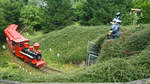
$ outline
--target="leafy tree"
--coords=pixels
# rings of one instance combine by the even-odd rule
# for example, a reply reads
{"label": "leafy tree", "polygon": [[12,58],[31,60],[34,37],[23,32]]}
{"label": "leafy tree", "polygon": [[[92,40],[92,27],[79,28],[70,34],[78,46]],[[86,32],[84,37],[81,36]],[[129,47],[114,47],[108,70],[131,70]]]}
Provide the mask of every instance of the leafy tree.
{"label": "leafy tree", "polygon": [[29,1],[30,0],[24,0],[25,4],[27,5]]}
{"label": "leafy tree", "polygon": [[82,8],[84,4],[84,2],[87,2],[85,0],[81,0],[79,1],[73,0],[72,2],[74,3],[72,7],[73,9],[74,15],[75,13],[75,19],[76,17],[75,21],[79,21],[80,16],[83,16],[81,15],[85,13],[84,12]]}
{"label": "leafy tree", "polygon": [[44,22],[45,26],[45,32],[49,32],[49,31],[63,28],[65,26],[72,24],[73,21],[72,21],[74,17],[72,16],[74,16],[73,13],[72,6],[70,2],[70,0],[44,0],[44,1],[46,5],[47,6],[43,6],[44,9],[43,9],[45,12],[45,17],[44,15],[45,19],[45,24]]}
{"label": "leafy tree", "polygon": [[8,25],[13,24],[19,24],[20,22],[19,23],[20,11],[21,9],[24,5],[24,1],[22,0],[0,0],[0,40],[3,40],[4,38],[4,32],[3,34],[4,30],[4,27],[5,29]]}
{"label": "leafy tree", "polygon": [[4,10],[5,18],[7,20],[7,24],[19,24],[20,11],[23,6],[24,6],[24,2],[21,0],[6,0],[6,2],[5,0],[1,6],[1,8],[5,9]]}
{"label": "leafy tree", "polygon": [[116,12],[121,12],[122,16],[125,18],[128,18],[124,16],[126,15],[126,12],[127,14],[129,10],[132,6],[131,0],[89,0],[85,1],[83,5],[82,4],[81,8],[79,7],[78,6],[76,10],[80,10],[79,12],[83,13],[78,15],[79,16],[79,20],[80,24],[85,25],[93,25],[106,24],[110,22],[114,16],[115,16]]}
{"label": "leafy tree", "polygon": [[40,8],[40,7],[32,5],[28,5],[26,6],[23,8],[22,8],[20,16],[20,20],[22,23],[23,24],[27,26],[28,26],[28,32],[32,32],[34,30],[32,29],[39,30],[41,29],[41,22],[43,21],[42,18],[43,12]]}

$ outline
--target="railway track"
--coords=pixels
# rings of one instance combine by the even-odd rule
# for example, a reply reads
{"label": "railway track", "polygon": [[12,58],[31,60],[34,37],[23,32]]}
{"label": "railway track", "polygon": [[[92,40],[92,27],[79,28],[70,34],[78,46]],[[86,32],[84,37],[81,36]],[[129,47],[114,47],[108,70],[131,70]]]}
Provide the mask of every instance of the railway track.
{"label": "railway track", "polygon": [[[46,73],[50,73],[51,71],[56,72],[62,73],[62,71],[58,70],[47,65],[45,66],[44,67],[39,69],[38,67],[37,70],[38,68],[41,72]],[[11,58],[11,60],[15,63],[19,65],[20,65],[22,64],[18,61],[24,61],[20,59],[21,58],[15,57],[15,56],[14,54]],[[25,63],[31,65],[31,67],[35,67],[36,68],[35,66],[31,64],[27,63]]]}
{"label": "railway track", "polygon": [[62,71],[56,69],[49,66],[46,66],[40,69],[39,70],[45,73],[49,73],[49,71],[52,71],[62,73]]}

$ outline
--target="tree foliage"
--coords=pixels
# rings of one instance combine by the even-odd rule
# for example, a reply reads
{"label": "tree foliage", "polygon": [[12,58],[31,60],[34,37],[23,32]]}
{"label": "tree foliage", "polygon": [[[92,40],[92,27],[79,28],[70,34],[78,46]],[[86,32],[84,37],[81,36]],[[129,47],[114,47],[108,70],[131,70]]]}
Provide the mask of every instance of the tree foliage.
{"label": "tree foliage", "polygon": [[3,32],[5,27],[6,29],[7,25],[14,24],[20,24],[19,19],[20,15],[20,11],[21,9],[24,5],[24,1],[22,0],[1,0],[0,3],[0,20],[1,18],[0,25],[0,40],[4,40],[4,33]]}
{"label": "tree foliage", "polygon": [[43,22],[42,18],[43,12],[40,8],[40,7],[32,5],[26,5],[28,6],[23,7],[20,14],[20,20],[22,23],[23,24],[27,26],[28,26],[28,32],[32,32],[34,28],[36,30],[40,30],[42,26],[41,25],[42,20]]}
{"label": "tree foliage", "polygon": [[41,29],[47,32],[59,29],[61,29],[66,26],[70,25],[75,22],[80,24],[83,25],[95,25],[108,24],[115,16],[116,12],[121,12],[122,22],[123,25],[127,25],[132,23],[132,21],[133,17],[127,13],[129,12],[131,8],[136,8],[143,9],[144,11],[144,23],[146,23],[150,22],[150,15],[149,17],[150,10],[149,12],[150,6],[150,0],[0,0],[0,40],[4,39],[4,35],[3,32],[7,25],[14,24],[18,24],[22,29],[23,25],[27,25],[30,32],[34,29],[37,30]]}
{"label": "tree foliage", "polygon": [[25,3],[21,0],[6,0],[6,2],[5,0],[1,6],[4,10],[5,18],[7,22],[7,24],[19,24],[20,11],[24,4]]}
{"label": "tree foliage", "polygon": [[88,0],[82,3],[84,4],[82,6],[81,4],[79,8],[78,6],[74,9],[77,10],[79,12],[81,12],[76,15],[79,16],[79,20],[80,24],[85,25],[93,25],[106,24],[110,22],[115,15],[116,12],[121,12],[121,13],[123,17],[124,18],[128,18],[126,17],[125,17],[127,12],[132,6],[131,0]]}
{"label": "tree foliage", "polygon": [[45,31],[48,32],[52,30],[60,29],[64,27],[65,26],[70,25],[73,21],[73,15],[74,17],[73,13],[72,6],[70,3],[70,0],[44,0],[46,4],[46,6],[43,6],[43,10],[45,11],[45,17],[44,15],[45,19],[45,24],[44,22],[45,26],[45,29],[46,27]]}
{"label": "tree foliage", "polygon": [[4,11],[1,7],[0,10],[0,40],[1,40],[5,39],[3,38],[4,36],[3,32],[4,28],[4,26],[2,26],[6,24],[6,22],[4,16],[4,12],[2,11]]}

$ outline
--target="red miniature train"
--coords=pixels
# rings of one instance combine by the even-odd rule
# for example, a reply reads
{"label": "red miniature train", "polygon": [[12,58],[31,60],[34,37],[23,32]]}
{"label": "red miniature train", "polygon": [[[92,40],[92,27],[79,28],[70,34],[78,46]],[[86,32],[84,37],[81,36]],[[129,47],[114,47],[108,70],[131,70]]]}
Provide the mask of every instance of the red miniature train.
{"label": "red miniature train", "polygon": [[38,50],[38,49],[40,45],[37,43],[34,44],[34,49],[33,47],[29,45],[30,41],[29,39],[24,38],[21,34],[17,32],[18,25],[14,24],[12,24],[8,26],[4,31],[6,38],[7,43],[13,54],[14,54],[18,57],[24,60],[25,62],[30,63],[34,65],[38,68],[40,68],[44,66],[46,64],[45,61],[42,61],[42,56],[40,50]]}

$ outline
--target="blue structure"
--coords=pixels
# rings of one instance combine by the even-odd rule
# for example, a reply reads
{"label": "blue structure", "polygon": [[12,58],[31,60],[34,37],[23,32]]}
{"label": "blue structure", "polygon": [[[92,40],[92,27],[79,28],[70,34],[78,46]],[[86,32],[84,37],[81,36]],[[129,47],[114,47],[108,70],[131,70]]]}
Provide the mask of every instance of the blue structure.
{"label": "blue structure", "polygon": [[112,34],[112,38],[116,38],[120,36],[120,24],[116,23],[114,24],[112,24],[111,28]]}
{"label": "blue structure", "polygon": [[116,15],[116,16],[112,21],[112,25],[110,31],[111,31],[111,35],[108,37],[111,39],[118,38],[120,35],[120,28],[121,20],[120,13],[119,11]]}

